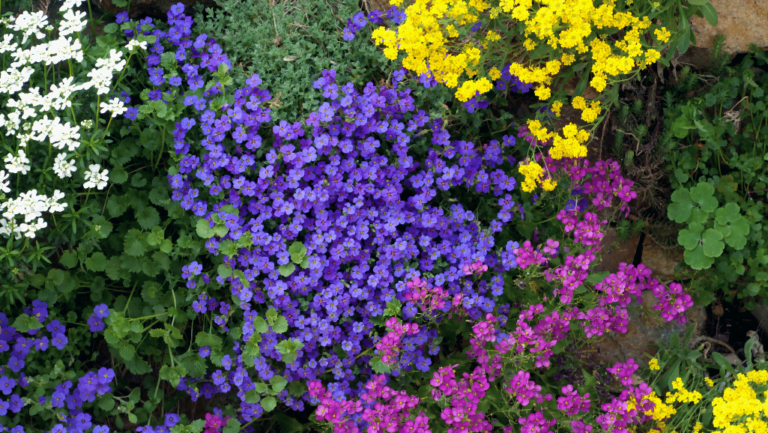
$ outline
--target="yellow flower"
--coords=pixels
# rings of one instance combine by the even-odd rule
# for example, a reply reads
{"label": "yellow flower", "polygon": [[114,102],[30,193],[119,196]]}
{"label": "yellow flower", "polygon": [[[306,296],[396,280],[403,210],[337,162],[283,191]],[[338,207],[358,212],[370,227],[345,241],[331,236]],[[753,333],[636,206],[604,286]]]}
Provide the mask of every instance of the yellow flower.
{"label": "yellow flower", "polygon": [[668,42],[671,36],[671,33],[664,27],[662,27],[655,30],[654,34],[659,41],[663,43],[664,43]]}
{"label": "yellow flower", "polygon": [[654,371],[656,370],[660,370],[660,367],[657,359],[656,358],[652,358],[649,362],[649,366],[650,370]]}
{"label": "yellow flower", "polygon": [[562,116],[561,115],[561,110],[564,104],[560,101],[556,101],[554,102],[553,102],[550,108],[553,113],[558,117]]}
{"label": "yellow flower", "polygon": [[553,181],[553,180],[548,178],[543,181],[541,185],[544,190],[547,191],[552,191],[557,186],[557,182]]}
{"label": "yellow flower", "polygon": [[704,380],[705,382],[710,388],[714,386],[714,382],[708,377],[704,377]]}
{"label": "yellow flower", "polygon": [[531,161],[520,165],[519,171],[525,178],[521,186],[524,192],[532,192],[541,181],[544,171],[542,167],[538,163]]}

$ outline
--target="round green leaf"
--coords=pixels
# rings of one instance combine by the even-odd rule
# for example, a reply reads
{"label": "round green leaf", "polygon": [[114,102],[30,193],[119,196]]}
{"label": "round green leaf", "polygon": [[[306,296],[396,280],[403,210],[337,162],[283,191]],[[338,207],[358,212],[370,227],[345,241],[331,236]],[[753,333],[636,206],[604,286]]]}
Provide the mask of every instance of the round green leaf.
{"label": "round green leaf", "polygon": [[684,254],[684,258],[686,263],[692,268],[696,270],[708,269],[714,263],[714,259],[705,255],[703,251],[703,247],[700,245],[692,250],[686,250]]}
{"label": "round green leaf", "polygon": [[704,254],[710,257],[719,257],[722,253],[724,249],[724,243],[722,242],[723,236],[721,232],[709,227],[702,235],[702,242],[703,250]]}

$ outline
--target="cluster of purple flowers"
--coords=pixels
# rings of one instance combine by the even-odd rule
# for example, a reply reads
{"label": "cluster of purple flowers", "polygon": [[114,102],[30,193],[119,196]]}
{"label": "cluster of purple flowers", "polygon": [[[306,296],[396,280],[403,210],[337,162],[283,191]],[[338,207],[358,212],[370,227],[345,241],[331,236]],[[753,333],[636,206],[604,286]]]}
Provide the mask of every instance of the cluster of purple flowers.
{"label": "cluster of purple flowers", "polygon": [[93,310],[93,314],[87,319],[87,323],[91,332],[99,332],[104,330],[105,326],[103,319],[109,316],[110,312],[106,304],[100,304],[95,306]]}
{"label": "cluster of purple flowers", "polygon": [[[508,250],[502,262],[493,251],[493,235],[478,228],[473,213],[454,203],[447,209],[434,204],[457,186],[504,197],[498,217],[491,225],[492,233],[499,232],[517,208],[509,195],[517,182],[504,171],[513,169],[502,155],[504,146],[514,146],[514,138],[491,142],[481,148],[467,141],[452,141],[441,121],[417,110],[409,89],[396,89],[403,73],[395,74],[393,88],[379,88],[369,82],[361,92],[350,83],[341,86],[335,82],[335,71],[325,71],[313,84],[329,100],[303,122],[273,124],[271,138],[259,130],[272,119],[264,104],[272,96],[258,87],[261,81],[256,74],[232,94],[234,101],[215,110],[210,100],[223,92],[219,83],[200,93],[196,80],[204,66],[211,72],[228,61],[214,41],[203,35],[193,37],[182,8],[175,5],[169,13],[170,30],[144,30],[158,39],[150,48],[149,66],[156,67],[161,53],[172,50],[188,81],[178,90],[192,115],[175,124],[174,149],[181,157],[177,173],[167,177],[181,206],[208,221],[210,228],[223,227],[227,234],[210,238],[205,245],[210,253],[221,256],[230,276],[212,275],[195,261],[182,269],[189,289],[205,291],[211,281],[229,286],[240,305],[211,305],[210,299],[198,298],[196,312],[225,308],[215,322],[223,330],[240,315],[243,321],[242,343],[235,344],[234,368],[195,391],[185,379],[179,386],[196,396],[210,392],[226,392],[235,384],[242,399],[254,385],[243,371],[242,347],[253,334],[252,320],[269,304],[287,319],[289,331],[283,334],[270,331],[262,335],[257,369],[263,380],[279,373],[290,381],[317,378],[330,370],[335,379],[328,388],[349,394],[357,376],[369,377],[368,355],[342,359],[331,350],[336,346],[353,356],[373,347],[379,338],[370,336],[375,320],[392,300],[405,301],[406,282],[429,271],[431,284],[441,286],[452,295],[461,295],[462,307],[469,317],[478,319],[495,307],[494,297],[503,292],[503,277],[494,277],[490,282],[469,278],[461,268],[481,261],[492,271],[514,266],[514,255]],[[406,342],[405,359],[392,374],[413,364],[426,370],[437,347],[427,345],[430,333],[419,333]],[[288,338],[302,343],[297,360],[282,371],[277,344]],[[306,261],[284,278],[280,268],[291,264],[290,245],[299,242],[306,250]],[[150,92],[150,99],[170,94],[173,84],[155,70],[152,82],[160,86]],[[414,159],[413,145],[425,141],[432,144],[421,164]],[[259,416],[260,407],[242,402],[244,419]],[[285,402],[299,408],[302,402],[280,393]]]}
{"label": "cluster of purple flowers", "polygon": [[[24,309],[24,314],[37,319],[44,327],[21,332],[10,325],[7,316],[0,312],[0,353],[10,352],[6,364],[0,368],[0,393],[9,399],[0,398],[0,416],[6,416],[9,412],[17,414],[26,406],[24,398],[20,392],[30,385],[30,378],[24,371],[28,361],[35,353],[48,351],[51,345],[59,350],[63,350],[68,342],[66,327],[58,320],[51,320],[47,303],[40,300],[34,300],[31,305]],[[115,377],[113,369],[102,367],[96,372],[89,372],[78,379],[76,387],[71,380],[63,381],[54,387],[50,396],[43,395],[35,398],[38,402],[33,405],[45,405],[49,403],[57,413],[59,422],[48,428],[53,433],[82,433],[92,428],[95,433],[108,433],[108,426],[93,425],[91,415],[83,411],[83,404],[95,402],[95,398],[111,391],[109,384]],[[24,426],[9,427],[0,425],[0,431],[9,430],[13,433],[24,433]],[[37,391],[31,390],[30,395]]]}

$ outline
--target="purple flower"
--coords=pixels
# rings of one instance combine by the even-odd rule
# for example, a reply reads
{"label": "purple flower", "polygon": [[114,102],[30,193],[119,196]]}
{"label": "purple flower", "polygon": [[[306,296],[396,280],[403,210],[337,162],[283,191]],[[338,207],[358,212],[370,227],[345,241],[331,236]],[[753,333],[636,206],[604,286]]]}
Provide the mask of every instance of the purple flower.
{"label": "purple flower", "polygon": [[94,314],[95,312],[96,317],[101,318],[105,318],[109,316],[109,310],[106,304],[100,304],[93,308]]}
{"label": "purple flower", "polygon": [[60,333],[55,333],[52,338],[52,342],[53,346],[62,351],[68,342],[67,338],[64,334]]}
{"label": "purple flower", "polygon": [[127,11],[121,11],[123,12],[119,12],[116,16],[116,24],[121,24],[125,22],[129,21],[129,16]]}
{"label": "purple flower", "polygon": [[0,376],[0,392],[1,392],[5,395],[9,395],[13,390],[16,384],[15,380],[7,377],[6,376],[2,376],[1,378]]}

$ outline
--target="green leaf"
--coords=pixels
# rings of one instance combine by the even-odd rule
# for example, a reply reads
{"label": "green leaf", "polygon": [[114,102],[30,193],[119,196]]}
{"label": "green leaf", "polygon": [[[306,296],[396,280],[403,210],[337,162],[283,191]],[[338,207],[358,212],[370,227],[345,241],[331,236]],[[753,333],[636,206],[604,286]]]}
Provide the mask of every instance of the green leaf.
{"label": "green leaf", "polygon": [[706,2],[704,5],[700,5],[700,9],[704,17],[711,26],[716,27],[718,23],[718,16],[716,11],[714,7],[710,3]]}
{"label": "green leaf", "polygon": [[107,259],[105,255],[100,252],[96,252],[86,259],[85,264],[88,269],[92,271],[96,271],[100,272],[105,270],[107,263]]}
{"label": "green leaf", "polygon": [[107,34],[111,34],[116,32],[119,28],[117,24],[115,23],[110,23],[105,26],[104,25],[103,31]]}
{"label": "green leaf", "polygon": [[128,174],[123,167],[124,166],[119,165],[112,168],[109,173],[109,180],[116,184],[121,184],[128,180]]}
{"label": "green leaf", "polygon": [[706,256],[714,258],[719,257],[722,253],[724,249],[724,243],[722,242],[723,236],[721,232],[712,228],[710,228],[703,232],[702,239],[703,251]]}
{"label": "green leaf", "polygon": [[276,405],[276,401],[274,397],[270,396],[263,398],[260,403],[265,412],[270,412],[275,409]]}
{"label": "green leaf", "polygon": [[237,419],[233,417],[228,420],[226,426],[222,429],[222,433],[237,433],[240,431],[241,425],[239,421]]}
{"label": "green leaf", "polygon": [[718,205],[718,201],[713,197],[714,191],[714,187],[710,184],[706,182],[701,182],[691,189],[690,194],[690,198],[693,202],[698,204],[701,209],[706,212],[714,212]]}
{"label": "green leaf", "polygon": [[275,324],[273,326],[273,331],[279,334],[285,333],[288,329],[288,323],[286,318],[282,316],[279,316]]}
{"label": "green leaf", "polygon": [[386,374],[391,372],[391,367],[383,362],[379,356],[371,358],[370,365],[373,371],[379,374]]}
{"label": "green leaf", "polygon": [[268,331],[268,326],[266,322],[262,317],[259,316],[254,319],[253,323],[255,331],[260,334],[265,333]]}
{"label": "green leaf", "polygon": [[685,251],[684,256],[685,262],[694,269],[697,270],[707,269],[711,267],[714,262],[714,258],[709,257],[705,255],[703,250],[703,246],[699,245],[694,249]]}
{"label": "green leaf", "polygon": [[196,231],[198,235],[202,238],[208,239],[214,236],[215,233],[213,228],[210,227],[208,221],[204,219],[199,219],[196,224]]}
{"label": "green leaf", "polygon": [[134,214],[141,228],[145,230],[149,230],[159,225],[160,221],[159,213],[155,207],[151,206],[147,206],[142,210]]}
{"label": "green leaf", "polygon": [[249,390],[251,391],[246,392],[246,402],[249,403],[253,404],[258,403],[261,399],[260,394],[255,390]]}
{"label": "green leaf", "polygon": [[70,269],[74,267],[78,264],[78,260],[77,255],[70,250],[66,250],[60,257],[59,262],[60,263]]}
{"label": "green leaf", "polygon": [[278,270],[280,274],[284,277],[288,277],[289,276],[293,273],[295,269],[295,265],[292,263],[287,263],[289,264],[279,266]]}
{"label": "green leaf", "polygon": [[703,228],[702,224],[694,223],[689,225],[687,229],[682,229],[678,234],[678,240],[679,244],[683,246],[687,250],[692,250],[701,244]]}
{"label": "green leaf", "polygon": [[286,386],[288,382],[287,381],[284,377],[276,375],[272,377],[269,381],[272,386],[272,389],[277,393],[281,392]]}
{"label": "green leaf", "polygon": [[145,246],[145,242],[144,236],[140,230],[134,229],[130,229],[127,233],[124,242],[124,249],[125,253],[131,256],[137,257],[143,255],[147,250],[147,246]]}
{"label": "green leaf", "polygon": [[748,283],[746,287],[745,293],[749,296],[756,296],[760,293],[761,289],[760,285],[756,283]]}
{"label": "green leaf", "polygon": [[217,269],[218,275],[225,279],[231,276],[233,272],[231,268],[223,264],[220,264]]}
{"label": "green leaf", "polygon": [[208,346],[217,351],[221,350],[223,346],[223,341],[220,337],[213,334],[203,332],[199,332],[196,336],[195,343],[200,347]]}
{"label": "green leaf", "polygon": [[112,410],[115,406],[115,401],[111,393],[108,393],[99,399],[99,401],[97,404],[99,408],[103,410],[108,412]]}
{"label": "green leaf", "polygon": [[399,316],[402,310],[402,304],[399,300],[395,299],[387,303],[387,305],[383,313],[384,317],[391,317],[389,316],[395,317]]}
{"label": "green leaf", "polygon": [[693,201],[691,200],[689,192],[687,189],[679,189],[674,191],[671,197],[672,202],[668,207],[668,214],[669,218],[678,223],[683,223],[687,221],[691,214],[691,211],[694,207]]}
{"label": "green leaf", "polygon": [[30,316],[26,314],[22,314],[17,317],[12,326],[19,332],[25,333],[33,329],[38,329],[42,328],[42,325],[38,318],[34,316]]}
{"label": "green leaf", "polygon": [[135,353],[135,348],[132,344],[128,344],[125,346],[120,348],[119,351],[120,356],[125,360],[123,361],[128,361],[132,359],[134,357]]}

